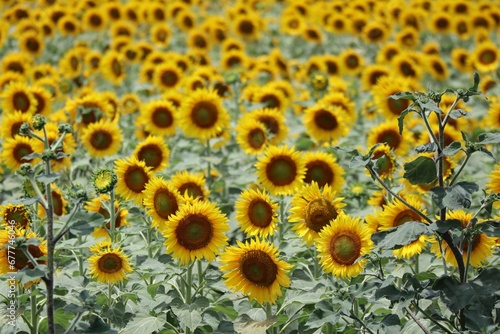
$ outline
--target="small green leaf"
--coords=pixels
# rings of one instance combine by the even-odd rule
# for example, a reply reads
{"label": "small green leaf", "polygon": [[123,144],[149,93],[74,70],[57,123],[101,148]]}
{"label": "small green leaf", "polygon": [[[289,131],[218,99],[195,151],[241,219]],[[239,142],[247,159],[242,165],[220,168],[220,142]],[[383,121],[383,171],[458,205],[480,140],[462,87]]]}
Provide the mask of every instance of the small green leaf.
{"label": "small green leaf", "polygon": [[36,177],[36,181],[37,180],[45,184],[46,185],[55,181],[60,178],[60,174],[56,173],[50,173],[52,174],[44,175],[40,175]]}
{"label": "small green leaf", "polygon": [[29,161],[37,158],[41,158],[41,154],[37,153],[38,152],[33,152],[33,153],[23,156],[21,160],[24,160]]}
{"label": "small green leaf", "polygon": [[483,222],[479,224],[478,225],[478,226],[482,232],[491,237],[500,237],[500,220],[492,220],[490,221]]}
{"label": "small green leaf", "polygon": [[500,133],[482,133],[478,135],[476,144],[496,144],[500,143]]}
{"label": "small green leaf", "polygon": [[436,151],[437,147],[437,146],[434,142],[430,142],[425,144],[417,146],[414,150],[418,153],[423,153],[432,152]]}
{"label": "small green leaf", "polygon": [[418,156],[415,160],[404,164],[404,168],[405,172],[403,176],[406,179],[412,184],[416,185],[421,184],[428,184],[436,180],[437,176],[437,169],[434,160],[430,158],[422,156]]}
{"label": "small green leaf", "polygon": [[460,142],[456,141],[454,141],[444,148],[443,153],[444,156],[452,156],[459,152],[462,149],[461,144]]}
{"label": "small green leaf", "polygon": [[403,132],[404,126],[404,119],[406,116],[411,110],[412,109],[406,108],[407,109],[403,110],[398,118],[398,122],[399,132],[400,136]]}
{"label": "small green leaf", "polygon": [[480,77],[477,71],[474,71],[474,77],[473,75],[474,81],[473,85],[470,89],[469,87],[469,91],[477,91],[479,86],[480,81]]}
{"label": "small green leaf", "polygon": [[401,225],[385,231],[375,233],[372,235],[372,239],[379,248],[386,249],[397,249],[410,243],[416,240],[420,236],[424,234],[428,234],[432,232],[427,225],[421,222],[415,221],[410,221]]}
{"label": "small green leaf", "polygon": [[450,220],[448,219],[444,221],[438,220],[429,226],[429,230],[430,229],[439,233],[445,233],[450,230],[458,229],[462,229],[462,224],[459,220],[453,219]]}
{"label": "small green leaf", "polygon": [[455,109],[451,111],[449,115],[450,115],[450,118],[454,119],[458,119],[462,117],[468,117],[469,115],[469,113],[468,112],[461,109]]}
{"label": "small green leaf", "polygon": [[406,92],[399,92],[389,96],[388,98],[390,98],[396,100],[402,99],[411,100],[415,101],[415,97],[413,93],[408,91]]}
{"label": "small green leaf", "polygon": [[426,111],[433,111],[439,113],[437,114],[442,114],[443,112],[438,106],[436,102],[430,99],[426,98],[424,99],[418,99],[416,103],[417,103],[421,110]]}

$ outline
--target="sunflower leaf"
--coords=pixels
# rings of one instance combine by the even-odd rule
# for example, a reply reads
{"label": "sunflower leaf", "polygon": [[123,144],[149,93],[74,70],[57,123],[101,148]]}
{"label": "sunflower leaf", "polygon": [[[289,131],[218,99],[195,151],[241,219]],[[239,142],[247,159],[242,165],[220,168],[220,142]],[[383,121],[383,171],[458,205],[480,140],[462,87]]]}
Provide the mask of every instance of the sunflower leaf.
{"label": "sunflower leaf", "polygon": [[408,113],[412,111],[413,105],[413,104],[401,112],[400,116],[398,118],[398,124],[399,132],[400,136],[403,132],[404,126],[404,119]]}
{"label": "sunflower leaf", "polygon": [[469,115],[469,113],[461,109],[455,109],[451,111],[449,115],[450,115],[450,118],[454,119],[458,119],[462,117],[468,117]]}
{"label": "sunflower leaf", "polygon": [[434,142],[430,142],[425,144],[417,146],[414,150],[418,153],[434,152],[435,151],[437,147],[435,143]]}
{"label": "sunflower leaf", "polygon": [[404,168],[405,172],[403,176],[406,179],[413,185],[424,184],[428,184],[434,181],[437,177],[437,170],[436,165],[433,159],[423,156],[419,156],[414,160],[408,163],[404,163]]}
{"label": "sunflower leaf", "polygon": [[234,322],[234,328],[236,332],[243,334],[265,334],[267,329],[276,323],[276,317],[272,317],[262,321],[258,321],[254,320],[249,316],[247,314],[243,314],[237,318]]}
{"label": "sunflower leaf", "polygon": [[36,177],[36,180],[41,182],[45,184],[46,185],[55,181],[60,178],[60,174],[56,173],[50,173],[52,174],[44,175],[40,175]]}
{"label": "sunflower leaf", "polygon": [[23,160],[29,161],[37,158],[41,158],[41,154],[37,153],[38,152],[33,152],[33,153],[23,156],[22,159]]}
{"label": "sunflower leaf", "polygon": [[408,91],[406,92],[398,92],[388,97],[389,98],[396,100],[403,99],[415,101],[415,97],[413,93]]}
{"label": "sunflower leaf", "polygon": [[462,227],[462,225],[460,221],[455,219],[450,219],[452,220],[443,220],[445,221],[438,220],[429,226],[429,229],[441,233],[446,233],[448,230],[453,229],[458,229]]}
{"label": "sunflower leaf", "polygon": [[152,333],[160,330],[163,326],[163,321],[158,317],[153,317],[146,314],[138,314],[133,320],[129,322],[123,330],[124,332],[134,334],[139,334]]}
{"label": "sunflower leaf", "polygon": [[496,144],[500,143],[500,133],[482,133],[478,135],[478,141],[475,143],[478,144]]}
{"label": "sunflower leaf", "polygon": [[444,148],[443,153],[444,156],[452,156],[459,152],[462,149],[461,144],[460,142],[456,141],[454,141]]}
{"label": "sunflower leaf", "polygon": [[480,228],[481,232],[482,232],[491,237],[500,237],[500,220],[490,220],[492,221],[487,221],[480,224],[478,224]]}
{"label": "sunflower leaf", "polygon": [[379,248],[386,249],[397,249],[402,247],[416,240],[420,236],[424,234],[430,234],[431,232],[430,228],[425,224],[421,222],[415,221],[410,221],[401,225],[385,231],[375,233],[372,235],[372,239]]}

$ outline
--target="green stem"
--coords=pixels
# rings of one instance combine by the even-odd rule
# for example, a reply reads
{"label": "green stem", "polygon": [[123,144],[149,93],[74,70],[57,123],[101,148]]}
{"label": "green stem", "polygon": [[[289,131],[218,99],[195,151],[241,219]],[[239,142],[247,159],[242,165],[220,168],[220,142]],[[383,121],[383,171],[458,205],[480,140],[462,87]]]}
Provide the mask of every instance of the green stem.
{"label": "green stem", "polygon": [[420,211],[411,205],[405,200],[391,189],[388,187],[371,165],[366,166],[366,167],[370,172],[370,173],[379,183],[386,191],[396,198],[411,210],[417,214],[430,224],[434,223],[433,222],[432,220],[425,215]]}
{"label": "green stem", "polygon": [[206,147],[207,165],[207,186],[209,190],[210,190],[212,178],[211,177],[211,161],[210,163],[211,152],[210,141],[208,140],[206,140]]}
{"label": "green stem", "polygon": [[[108,283],[108,309],[111,310],[112,308],[112,290],[112,284],[110,283]],[[111,324],[111,320],[112,319],[108,318],[108,324]]]}
{"label": "green stem", "polygon": [[[110,192],[110,208],[109,206],[110,214],[110,229],[111,239],[113,243],[116,241],[116,232],[115,234],[116,225],[115,227],[116,221],[115,202],[115,192],[114,187]],[[149,233],[149,228],[148,231]],[[148,246],[149,248],[149,243]]]}
{"label": "green stem", "polygon": [[54,237],[54,243],[57,243],[60,238],[67,232],[66,228],[71,221],[78,210],[80,206],[81,202],[81,200],[78,200],[78,201],[72,210],[69,216],[64,225],[60,230],[58,234]]}
{"label": "green stem", "polygon": [[317,250],[316,246],[313,246],[313,254],[314,258],[313,262],[314,268],[314,278],[317,279],[318,279],[319,275],[319,261],[317,255]]}
{"label": "green stem", "polygon": [[198,279],[198,289],[200,292],[200,296],[204,295],[201,289],[201,288],[203,285],[203,277],[204,277],[203,273],[202,264],[201,260],[195,260],[197,261]]}
{"label": "green stem", "polygon": [[409,307],[405,307],[405,309],[409,315],[422,330],[425,334],[430,334],[430,331],[425,327],[411,310]]}
{"label": "green stem", "polygon": [[31,307],[31,333],[34,334],[38,334],[38,321],[37,302],[37,295],[33,293],[35,289],[33,284],[32,288],[32,292],[30,297]]}
{"label": "green stem", "polygon": [[[270,303],[266,303],[266,307],[265,312],[266,310],[266,315],[267,319],[271,319],[273,315],[272,310],[272,304]],[[272,325],[269,329],[269,331],[271,334],[275,334],[277,332],[277,328],[273,326]]]}
{"label": "green stem", "polygon": [[459,98],[458,94],[455,100],[450,107],[443,120],[442,123],[441,122],[443,129],[446,126],[450,116],[451,112],[452,111],[453,111],[460,100],[460,96]]}
{"label": "green stem", "polygon": [[423,314],[428,319],[439,327],[444,331],[447,333],[454,333],[451,331],[446,327],[437,321],[432,317],[433,316],[428,314],[419,306],[415,304],[417,303],[413,303],[413,304],[417,310]]}
{"label": "green stem", "polygon": [[453,185],[456,180],[462,171],[469,160],[471,156],[471,154],[467,154],[465,159],[459,168],[459,169],[455,175],[453,177],[449,184],[449,186]]}
{"label": "green stem", "polygon": [[152,243],[152,231],[150,227],[147,227],[147,246],[148,256],[151,258],[153,258]]}
{"label": "green stem", "polygon": [[187,269],[186,284],[186,304],[190,304],[191,303],[192,293],[192,264],[190,264]]}
{"label": "green stem", "polygon": [[37,183],[35,179],[30,177],[29,179],[34,191],[35,191],[36,194],[40,203],[47,212],[48,206],[48,204],[40,190]]}
{"label": "green stem", "polygon": [[427,130],[429,135],[438,148],[438,153],[441,154],[443,148],[444,147],[440,146],[440,142],[436,136],[435,135],[431,127],[427,117],[424,111],[422,111],[422,117]]}
{"label": "green stem", "polygon": [[51,149],[53,150],[57,149],[57,148],[62,142],[66,134],[66,132],[64,132],[58,139],[56,142],[51,145]]}
{"label": "green stem", "polygon": [[442,243],[442,239],[438,237],[438,243],[440,250],[442,258],[444,273],[445,277],[447,274],[447,266],[444,252],[443,251]]}
{"label": "green stem", "polygon": [[414,256],[415,266],[415,274],[416,276],[419,272],[419,254],[417,254]]}

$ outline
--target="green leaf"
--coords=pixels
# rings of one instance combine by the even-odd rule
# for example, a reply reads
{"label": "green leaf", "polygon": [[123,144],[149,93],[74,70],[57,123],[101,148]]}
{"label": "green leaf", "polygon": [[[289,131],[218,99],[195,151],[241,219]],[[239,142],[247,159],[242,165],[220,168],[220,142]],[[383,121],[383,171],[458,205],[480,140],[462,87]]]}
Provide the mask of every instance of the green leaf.
{"label": "green leaf", "polygon": [[475,183],[471,182],[467,182],[463,181],[455,184],[450,187],[445,188],[441,187],[435,187],[429,190],[432,192],[432,198],[435,204],[441,209],[446,207],[452,210],[464,209],[465,208],[470,208],[472,201],[472,194],[479,190],[479,186]]}
{"label": "green leaf", "polygon": [[404,168],[405,172],[403,176],[406,179],[412,184],[416,185],[421,184],[428,184],[434,181],[437,177],[437,169],[433,159],[423,156],[419,156],[414,160],[408,163],[404,163]]}
{"label": "green leaf", "polygon": [[438,106],[436,102],[430,99],[426,98],[422,99],[418,99],[416,102],[422,111],[434,111],[440,114],[444,113],[443,112]]}
{"label": "green leaf", "polygon": [[478,135],[476,144],[496,144],[500,143],[500,133],[482,133]]}
{"label": "green leaf", "polygon": [[406,92],[399,92],[389,96],[388,98],[390,98],[396,100],[402,99],[411,100],[415,101],[415,97],[413,93],[408,91]]}
{"label": "green leaf", "polygon": [[456,141],[454,141],[444,148],[443,153],[444,156],[452,156],[459,152],[462,149],[461,144],[460,142]]}
{"label": "green leaf", "polygon": [[434,142],[430,142],[425,144],[417,146],[414,150],[418,153],[423,153],[432,152],[436,151],[437,147],[437,146]]}
{"label": "green leaf", "polygon": [[489,156],[494,160],[496,161],[496,159],[494,155],[489,150],[484,147],[480,146],[479,148],[478,146],[476,151],[479,152],[483,153]]}
{"label": "green leaf", "polygon": [[301,136],[296,140],[295,145],[296,149],[299,151],[306,151],[312,148],[315,144],[313,140],[310,137],[306,136]]}
{"label": "green leaf", "polygon": [[[92,213],[81,210],[75,214],[70,224],[70,230],[72,234],[79,235],[86,235],[91,233],[95,228],[104,225],[104,218],[101,214],[94,212]],[[63,217],[60,219],[64,222],[69,218],[69,214],[68,216]]]}
{"label": "green leaf", "polygon": [[234,328],[237,333],[246,334],[265,334],[267,329],[276,323],[277,319],[274,317],[269,318],[262,321],[258,321],[254,320],[249,316],[247,314],[243,314],[237,318],[234,322]]}
{"label": "green leaf", "polygon": [[451,111],[449,115],[450,115],[450,118],[454,119],[458,119],[462,117],[467,117],[469,116],[468,112],[465,111],[461,109],[455,109]]}
{"label": "green leaf", "polygon": [[403,132],[404,126],[404,119],[411,110],[410,108],[406,108],[406,109],[402,111],[398,118],[398,124],[399,132],[400,136]]}
{"label": "green leaf", "polygon": [[16,277],[16,279],[20,281],[23,284],[30,282],[45,276],[48,272],[48,267],[45,265],[38,264],[35,268],[31,269],[28,268],[30,267],[25,267],[25,268],[17,272]]}
{"label": "green leaf", "polygon": [[493,221],[488,221],[478,224],[478,226],[481,232],[491,237],[500,237],[500,220],[491,220]]}
{"label": "green leaf", "polygon": [[477,71],[474,71],[474,77],[473,75],[474,81],[473,85],[470,89],[469,87],[469,91],[477,91],[479,86],[480,81],[480,77]]}
{"label": "green leaf", "polygon": [[41,154],[37,153],[38,152],[33,152],[33,153],[26,155],[21,158],[21,160],[29,161],[37,158],[41,158]]}
{"label": "green leaf", "polygon": [[397,249],[410,243],[416,240],[420,236],[424,234],[429,234],[431,231],[427,225],[421,222],[414,221],[410,221],[401,225],[385,231],[375,233],[372,235],[372,239],[379,248],[386,249]]}
{"label": "green leaf", "polygon": [[171,303],[171,307],[173,312],[177,317],[180,323],[193,331],[201,324],[202,320],[202,311],[200,306],[196,304],[189,304],[191,305],[186,304],[179,298],[175,298]]}
{"label": "green leaf", "polygon": [[445,220],[445,221],[438,220],[429,226],[429,230],[430,229],[439,233],[445,233],[451,229],[452,230],[457,229],[461,229],[462,228],[462,224],[459,220],[453,219],[449,220]]}
{"label": "green leaf", "polygon": [[48,175],[40,175],[36,177],[36,181],[37,180],[45,184],[46,185],[55,181],[60,178],[60,174],[56,173],[52,173]]}
{"label": "green leaf", "polygon": [[234,308],[234,307],[225,306],[218,304],[220,305],[215,305],[212,309],[218,312],[221,312],[226,315],[231,319],[233,320],[237,318],[238,314],[238,313]]}
{"label": "green leaf", "polygon": [[153,317],[146,314],[139,314],[131,320],[123,330],[123,333],[134,334],[140,334],[153,333],[163,328],[164,321],[159,317]]}

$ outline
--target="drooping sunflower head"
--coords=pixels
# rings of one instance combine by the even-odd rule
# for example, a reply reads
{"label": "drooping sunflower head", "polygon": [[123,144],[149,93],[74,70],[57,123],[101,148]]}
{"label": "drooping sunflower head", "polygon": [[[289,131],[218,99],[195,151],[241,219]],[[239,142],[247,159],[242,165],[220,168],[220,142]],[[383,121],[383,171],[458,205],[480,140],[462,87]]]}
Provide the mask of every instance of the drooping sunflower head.
{"label": "drooping sunflower head", "polygon": [[176,188],[172,184],[172,183],[157,177],[153,177],[147,185],[144,191],[144,205],[149,215],[152,216],[152,227],[157,227],[161,230],[163,230],[170,216],[176,213],[179,207],[183,202],[182,196]]}
{"label": "drooping sunflower head", "polygon": [[264,188],[274,195],[287,195],[292,193],[302,184],[305,172],[305,166],[299,152],[295,151],[294,147],[283,146],[279,147],[271,146],[264,151],[264,156],[260,157],[258,161],[255,165],[257,169],[258,180]]}
{"label": "drooping sunflower head", "polygon": [[229,125],[230,118],[228,113],[222,104],[222,100],[214,90],[202,89],[198,89],[188,96],[178,113],[179,117],[179,125],[188,136],[192,136],[201,140],[207,140],[215,137],[218,133]]}
{"label": "drooping sunflower head", "polygon": [[328,184],[336,193],[340,193],[345,182],[344,176],[345,172],[343,168],[338,164],[333,156],[325,152],[317,151],[307,152],[303,154],[303,158],[305,165],[306,171],[304,179],[304,183],[309,184],[316,182],[321,189],[323,187]]}
{"label": "drooping sunflower head", "polygon": [[136,157],[132,156],[124,159],[118,159],[115,163],[115,172],[118,178],[116,193],[128,200],[132,200],[137,204],[142,204],[142,202],[144,195],[143,191],[153,175],[149,167],[147,167],[144,161],[139,161]]}
{"label": "drooping sunflower head", "polygon": [[97,253],[93,255],[88,259],[89,265],[89,274],[99,282],[111,284],[119,283],[127,278],[127,274],[133,272],[133,271],[129,257],[125,254],[123,250],[118,247],[114,248],[109,246],[102,249]]}
{"label": "drooping sunflower head", "polygon": [[229,230],[228,219],[215,204],[207,201],[197,200],[183,204],[178,210],[177,213],[171,216],[165,226],[163,233],[166,240],[165,243],[167,253],[171,253],[174,258],[178,259],[181,265],[186,265],[192,262],[196,259],[205,259],[209,261],[213,261],[227,242],[228,238],[224,233]]}
{"label": "drooping sunflower head", "polygon": [[362,256],[368,254],[373,247],[373,244],[370,238],[370,230],[364,226],[360,219],[341,213],[334,224],[329,225],[319,233],[318,240],[316,244],[318,251],[319,262],[325,272],[330,273],[339,278],[348,278],[357,276],[361,273],[366,262],[364,259],[359,260]]}
{"label": "drooping sunflower head", "polygon": [[246,189],[241,193],[239,199],[235,202],[236,215],[236,219],[243,230],[248,236],[258,236],[265,238],[269,235],[273,235],[277,227],[278,219],[277,215],[278,211],[278,205],[276,202],[272,201],[268,194],[264,191],[252,189]]}
{"label": "drooping sunflower head", "polygon": [[313,243],[322,229],[335,221],[345,205],[342,201],[344,198],[337,197],[335,192],[329,185],[325,185],[321,190],[317,183],[313,183],[304,185],[294,196],[291,202],[291,207],[289,221],[295,224],[292,228],[303,241],[309,246]]}
{"label": "drooping sunflower head", "polygon": [[240,291],[248,296],[252,300],[256,300],[261,304],[267,302],[272,304],[276,303],[278,297],[282,295],[281,288],[290,286],[290,278],[286,275],[292,266],[278,258],[278,249],[268,242],[257,239],[253,239],[244,243],[237,241],[237,246],[230,246],[222,253],[220,262],[222,264],[220,268],[225,274],[223,275],[226,284],[232,291]]}

